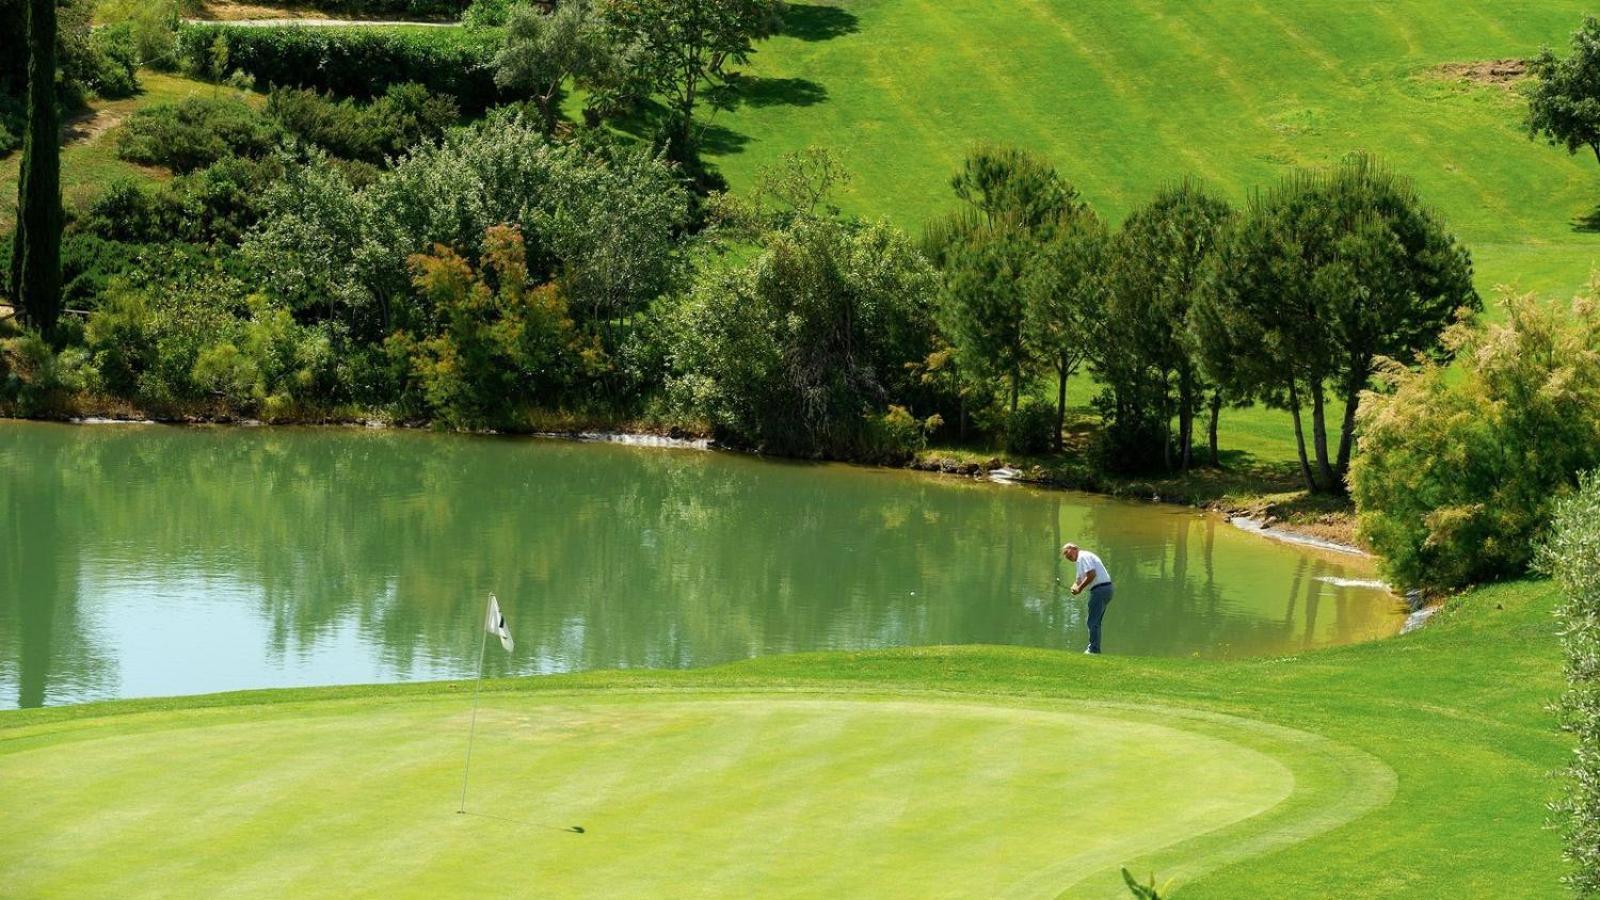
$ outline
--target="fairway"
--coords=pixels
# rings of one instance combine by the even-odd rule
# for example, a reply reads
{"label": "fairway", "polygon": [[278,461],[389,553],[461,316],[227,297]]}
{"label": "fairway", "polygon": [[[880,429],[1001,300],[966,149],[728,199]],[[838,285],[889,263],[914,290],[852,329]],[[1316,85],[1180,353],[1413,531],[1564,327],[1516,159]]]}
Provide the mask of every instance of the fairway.
{"label": "fairway", "polygon": [[756,172],[790,151],[817,144],[839,151],[855,178],[842,199],[851,212],[886,217],[913,231],[955,203],[948,180],[975,141],[1010,142],[1043,154],[1113,223],[1179,177],[1196,177],[1237,204],[1298,166],[1325,166],[1356,150],[1370,150],[1409,177],[1474,253],[1482,293],[1503,282],[1564,297],[1584,284],[1599,255],[1600,241],[1586,221],[1600,200],[1600,171],[1593,158],[1529,141],[1522,126],[1525,104],[1507,85],[1472,83],[1440,70],[1448,64],[1533,56],[1546,43],[1565,51],[1569,35],[1593,7],[1571,0],[1535,4],[1469,0],[1307,3],[1296,0],[1211,0],[1201,3],[1106,0],[1022,0],[999,8],[982,0],[831,0],[792,6],[790,33],[759,45],[744,104],[711,119],[706,145],[736,190],[751,186]]}
{"label": "fairway", "polygon": [[540,893],[555,896],[837,894],[919,896],[1115,894],[1122,864],[1185,876],[1311,837],[1386,802],[1393,791],[1393,772],[1367,755],[1303,733],[1226,716],[1145,707],[851,694],[486,694],[479,717],[469,816],[455,814],[470,703],[457,692],[442,696],[234,706],[199,712],[112,715],[11,730],[0,744],[0,799],[12,838],[0,845],[8,889],[23,895],[156,896],[181,883],[189,894],[429,896],[444,892]]}

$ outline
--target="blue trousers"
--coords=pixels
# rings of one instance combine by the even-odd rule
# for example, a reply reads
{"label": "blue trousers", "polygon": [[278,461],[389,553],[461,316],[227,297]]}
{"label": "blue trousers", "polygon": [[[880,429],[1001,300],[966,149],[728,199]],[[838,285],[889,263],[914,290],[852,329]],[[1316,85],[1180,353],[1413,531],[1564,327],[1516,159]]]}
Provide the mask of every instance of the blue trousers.
{"label": "blue trousers", "polygon": [[1087,623],[1089,635],[1088,652],[1098,655],[1101,651],[1102,624],[1106,609],[1113,598],[1114,588],[1110,582],[1096,585],[1090,589]]}

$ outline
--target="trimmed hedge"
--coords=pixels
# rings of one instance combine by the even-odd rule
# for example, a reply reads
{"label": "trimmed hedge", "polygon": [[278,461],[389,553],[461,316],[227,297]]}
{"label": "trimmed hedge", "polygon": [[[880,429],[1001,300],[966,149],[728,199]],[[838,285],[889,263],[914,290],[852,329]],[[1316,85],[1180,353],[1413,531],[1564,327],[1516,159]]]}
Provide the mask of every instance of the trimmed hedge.
{"label": "trimmed hedge", "polygon": [[471,0],[320,0],[312,5],[320,12],[331,14],[341,14],[348,17],[397,18],[425,20],[457,20],[470,4]]}
{"label": "trimmed hedge", "polygon": [[[189,70],[222,78],[238,70],[256,79],[260,86],[312,88],[342,97],[369,98],[383,95],[393,84],[420,83],[432,93],[453,96],[464,113],[475,115],[498,101],[493,62],[501,41],[498,32],[445,28],[416,29],[311,27],[235,27],[210,23],[184,25],[178,33],[179,55]],[[217,72],[218,50],[225,50],[224,71]]]}

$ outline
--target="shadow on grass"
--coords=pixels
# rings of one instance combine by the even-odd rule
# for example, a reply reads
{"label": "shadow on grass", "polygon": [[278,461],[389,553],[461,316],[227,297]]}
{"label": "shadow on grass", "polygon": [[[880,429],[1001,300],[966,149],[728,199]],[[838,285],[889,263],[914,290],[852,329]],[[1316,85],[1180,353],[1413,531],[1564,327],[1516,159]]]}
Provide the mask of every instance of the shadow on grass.
{"label": "shadow on grass", "polygon": [[859,32],[858,16],[840,7],[816,4],[790,4],[784,15],[783,35],[807,41],[824,41]]}
{"label": "shadow on grass", "polygon": [[[743,107],[764,108],[784,106],[805,107],[825,102],[829,96],[826,87],[817,82],[802,78],[771,78],[737,74],[707,94],[713,108],[732,111]],[[748,136],[715,122],[713,110],[702,109],[697,112],[694,129],[701,153],[718,156],[741,153],[749,143]],[[652,99],[639,104],[631,114],[614,122],[616,128],[635,138],[648,142],[666,132],[672,113],[664,104]]]}
{"label": "shadow on grass", "polygon": [[1584,233],[1600,233],[1600,205],[1584,214],[1575,217],[1572,221],[1573,232]]}

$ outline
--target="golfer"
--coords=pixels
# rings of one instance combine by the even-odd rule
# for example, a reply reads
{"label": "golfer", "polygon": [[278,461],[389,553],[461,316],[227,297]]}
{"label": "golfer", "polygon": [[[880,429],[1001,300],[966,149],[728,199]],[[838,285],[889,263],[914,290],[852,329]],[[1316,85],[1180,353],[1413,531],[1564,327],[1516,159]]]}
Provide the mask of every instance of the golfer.
{"label": "golfer", "polygon": [[1075,563],[1077,578],[1071,589],[1072,595],[1077,595],[1086,588],[1090,591],[1087,624],[1089,635],[1089,641],[1085,654],[1101,654],[1102,623],[1106,609],[1113,597],[1113,589],[1111,577],[1103,562],[1095,553],[1083,550],[1073,543],[1067,543],[1061,549],[1061,555],[1066,559]]}

